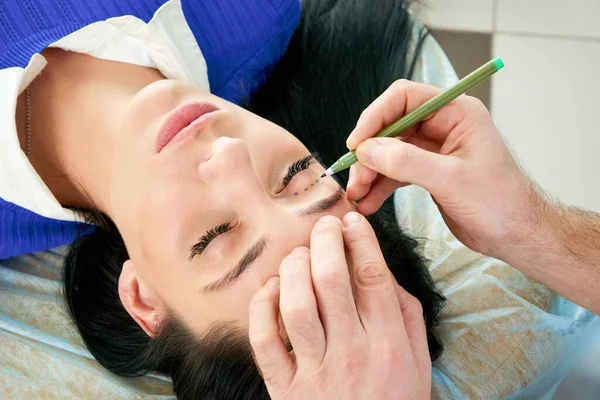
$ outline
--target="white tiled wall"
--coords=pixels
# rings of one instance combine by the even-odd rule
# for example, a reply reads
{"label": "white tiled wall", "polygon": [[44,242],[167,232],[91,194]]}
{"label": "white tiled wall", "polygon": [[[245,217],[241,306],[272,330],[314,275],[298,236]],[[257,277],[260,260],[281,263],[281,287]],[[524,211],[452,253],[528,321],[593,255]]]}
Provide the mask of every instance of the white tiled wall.
{"label": "white tiled wall", "polygon": [[[500,32],[526,33],[552,35],[596,38],[600,38],[600,0],[572,0],[568,1],[560,0],[497,0],[497,5],[495,18],[496,22],[496,29]],[[454,1],[446,1],[446,3],[454,3]]]}
{"label": "white tiled wall", "polygon": [[519,156],[524,166],[540,184],[558,198],[568,203],[600,211],[600,0],[424,0],[427,5],[421,11],[422,18],[435,28],[476,32],[489,32],[493,37],[493,56],[502,56],[507,66],[493,78],[491,95],[492,113],[497,123]]}
{"label": "white tiled wall", "polygon": [[506,69],[497,74],[492,84],[492,113],[499,127],[522,158],[528,170],[545,189],[559,197],[563,201],[600,210],[600,96],[600,75],[600,42],[581,42],[570,39],[552,39],[498,34],[494,39],[493,54],[501,55],[507,65]]}
{"label": "white tiled wall", "polygon": [[421,14],[425,22],[432,26],[440,29],[457,30],[464,30],[480,32],[491,32],[493,25],[493,0],[427,0],[420,3],[423,7]]}

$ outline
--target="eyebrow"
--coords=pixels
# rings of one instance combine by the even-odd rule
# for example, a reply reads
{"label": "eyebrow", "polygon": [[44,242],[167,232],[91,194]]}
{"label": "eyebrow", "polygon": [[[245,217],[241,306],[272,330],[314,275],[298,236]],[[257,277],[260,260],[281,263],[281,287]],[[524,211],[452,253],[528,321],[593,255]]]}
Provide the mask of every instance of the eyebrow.
{"label": "eyebrow", "polygon": [[328,211],[337,205],[344,197],[344,193],[341,187],[338,187],[338,190],[332,195],[324,199],[320,200],[312,205],[304,209],[301,209],[300,214],[304,216],[307,216],[322,213]]}
{"label": "eyebrow", "polygon": [[250,247],[238,262],[235,267],[230,270],[227,274],[220,278],[216,281],[204,287],[203,290],[206,293],[212,292],[220,289],[229,284],[244,272],[248,267],[251,264],[263,253],[267,245],[268,239],[267,235],[265,234],[253,245]]}
{"label": "eyebrow", "polygon": [[[242,274],[249,266],[259,258],[266,249],[268,242],[268,235],[265,234],[247,250],[235,266],[231,269],[222,277],[206,286],[202,290],[206,293],[214,292],[221,289],[229,284]],[[332,195],[324,199],[320,200],[306,208],[300,210],[299,213],[304,216],[313,215],[325,212],[336,206],[344,198],[344,192],[340,186],[337,191]]]}

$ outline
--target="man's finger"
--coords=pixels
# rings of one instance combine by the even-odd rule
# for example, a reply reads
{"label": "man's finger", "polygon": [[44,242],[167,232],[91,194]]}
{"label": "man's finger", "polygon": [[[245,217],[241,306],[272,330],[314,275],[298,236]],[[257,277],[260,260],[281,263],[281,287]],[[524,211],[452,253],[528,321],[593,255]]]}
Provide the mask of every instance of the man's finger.
{"label": "man's finger", "polygon": [[396,283],[395,290],[402,314],[405,328],[413,354],[420,363],[431,366],[431,360],[427,340],[427,335],[423,313],[423,309],[421,303],[413,296],[409,294],[406,290]]}
{"label": "man's finger", "polygon": [[358,162],[359,163],[355,163],[357,171],[356,174],[356,178],[359,183],[364,184],[368,184],[372,182],[377,177],[378,173],[366,167],[360,163]]}
{"label": "man's finger", "polygon": [[325,336],[317,308],[317,303],[313,289],[310,270],[310,253],[307,247],[299,247],[287,256],[282,262],[279,269],[281,281],[280,310],[286,331],[293,348],[299,368],[305,368],[315,370],[321,363],[324,356],[326,347]]}
{"label": "man's finger", "polygon": [[359,161],[350,167],[349,178],[347,186],[347,197],[351,200],[358,201],[368,193],[371,183],[377,178],[378,174],[377,172],[365,167]]}
{"label": "man's finger", "polygon": [[328,349],[335,347],[345,347],[360,328],[360,324],[353,296],[345,254],[342,233],[342,221],[332,216],[327,216],[320,219],[315,225],[311,234],[310,242],[311,264],[311,272],[313,283],[321,318],[325,331],[327,345]]}
{"label": "man's finger", "polygon": [[346,191],[346,195],[349,200],[354,201],[359,201],[365,197],[369,192],[372,184],[361,184],[357,182],[349,182]]}
{"label": "man's finger", "polygon": [[[279,333],[280,329],[278,320],[279,312],[279,277],[273,277],[254,295],[249,305],[249,340],[254,352],[255,359],[262,373],[264,380],[269,383],[267,387],[274,390],[285,390],[292,381],[294,373],[294,363],[287,350]],[[270,393],[272,397],[278,397],[276,393]]]}
{"label": "man's finger", "polygon": [[350,166],[350,172],[346,192],[347,198],[353,201],[359,201],[370,191],[371,183],[377,176],[378,173],[365,167],[358,162]]}
{"label": "man's finger", "polygon": [[363,216],[355,212],[344,215],[344,239],[352,262],[355,287],[356,306],[363,326],[368,335],[375,339],[381,339],[396,343],[403,343],[407,341],[406,332],[403,325],[403,320],[394,286],[394,278],[386,264],[373,229]]}
{"label": "man's finger", "polygon": [[358,201],[368,193],[371,184],[364,184],[360,183],[357,179],[357,169],[360,163],[355,163],[350,167],[349,172],[349,177],[346,190],[346,195],[348,199],[354,201]]}
{"label": "man's finger", "polygon": [[362,214],[366,216],[373,214],[381,207],[385,200],[389,198],[397,188],[409,185],[409,184],[401,182],[388,178],[380,174],[370,187],[368,194],[364,196],[357,206],[357,210]]}
{"label": "man's finger", "polygon": [[356,149],[361,142],[371,137],[406,114],[412,111],[430,99],[441,93],[442,89],[429,85],[407,81],[408,80],[400,80],[393,83],[385,92],[363,111],[360,117],[356,127],[349,136],[346,142],[348,149]]}
{"label": "man's finger", "polygon": [[452,173],[452,168],[456,167],[457,161],[454,157],[441,155],[425,150],[406,142],[392,138],[376,138],[367,140],[359,145],[356,153],[359,161],[368,167],[394,180],[418,185],[433,193],[438,192],[448,185],[448,174]]}
{"label": "man's finger", "polygon": [[[420,125],[419,133],[423,138],[443,144],[447,143],[453,132],[461,132],[465,129],[456,129],[463,123],[471,124],[478,120],[480,116],[484,116],[483,120],[489,120],[489,112],[485,106],[479,99],[465,95],[461,95],[424,120]],[[482,129],[483,133],[488,130]]]}

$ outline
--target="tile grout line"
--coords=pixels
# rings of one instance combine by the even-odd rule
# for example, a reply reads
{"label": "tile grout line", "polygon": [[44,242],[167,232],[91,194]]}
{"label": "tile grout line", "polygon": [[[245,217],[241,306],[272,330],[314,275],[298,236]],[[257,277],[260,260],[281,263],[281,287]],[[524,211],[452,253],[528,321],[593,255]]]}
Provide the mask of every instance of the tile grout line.
{"label": "tile grout line", "polygon": [[498,0],[493,0],[492,7],[492,34],[494,34],[497,30],[497,26],[498,6]]}
{"label": "tile grout line", "polygon": [[[490,49],[490,54],[494,57],[496,56],[495,51],[495,45],[497,28],[498,22],[497,24],[498,12],[498,0],[493,0],[492,7],[492,27],[490,43],[491,48]],[[493,95],[495,76],[489,83],[489,110],[492,114],[493,105],[494,101],[493,100],[494,96]]]}
{"label": "tile grout line", "polygon": [[504,31],[496,30],[493,34],[498,34],[512,36],[518,36],[531,38],[548,39],[556,39],[572,41],[579,42],[583,42],[600,43],[600,37],[581,36],[544,33],[525,32],[513,31]]}
{"label": "tile grout line", "polygon": [[465,29],[448,28],[443,26],[429,25],[432,29],[442,31],[462,33],[468,34],[470,33],[474,34],[491,35],[494,37],[498,35],[504,35],[522,37],[546,39],[554,39],[578,42],[600,43],[600,37],[582,36],[563,34],[537,33],[529,32],[494,30],[489,31]]}

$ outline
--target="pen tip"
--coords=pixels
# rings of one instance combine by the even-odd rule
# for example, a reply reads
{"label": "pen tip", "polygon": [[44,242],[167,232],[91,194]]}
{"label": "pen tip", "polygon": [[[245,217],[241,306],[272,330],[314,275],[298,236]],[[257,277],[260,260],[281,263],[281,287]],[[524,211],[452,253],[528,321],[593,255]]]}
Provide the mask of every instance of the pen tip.
{"label": "pen tip", "polygon": [[325,173],[322,174],[321,177],[322,178],[329,176],[332,176],[334,173],[332,169],[330,168],[326,170]]}

